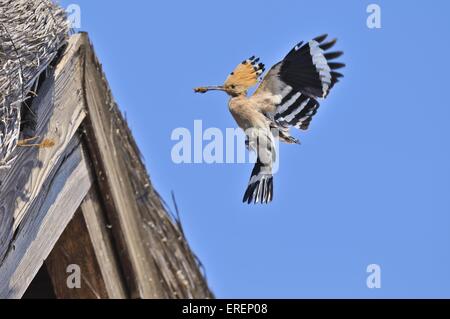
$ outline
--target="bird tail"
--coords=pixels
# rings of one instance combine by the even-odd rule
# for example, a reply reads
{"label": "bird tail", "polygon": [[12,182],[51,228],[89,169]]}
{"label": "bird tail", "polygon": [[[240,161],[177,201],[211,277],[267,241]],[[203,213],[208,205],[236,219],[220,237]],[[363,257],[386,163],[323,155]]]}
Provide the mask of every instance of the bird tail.
{"label": "bird tail", "polygon": [[266,204],[272,202],[273,198],[273,180],[272,169],[270,165],[264,164],[259,159],[254,168],[246,191],[243,200],[244,203],[252,204],[250,203],[259,204],[257,203]]}

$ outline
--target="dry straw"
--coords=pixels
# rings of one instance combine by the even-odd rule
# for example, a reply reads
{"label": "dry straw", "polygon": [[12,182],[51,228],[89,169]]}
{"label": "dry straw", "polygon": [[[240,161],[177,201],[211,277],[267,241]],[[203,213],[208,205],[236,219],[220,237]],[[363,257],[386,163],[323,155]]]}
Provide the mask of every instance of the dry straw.
{"label": "dry straw", "polygon": [[45,71],[57,54],[59,50],[66,42],[69,29],[69,23],[64,10],[50,0],[0,0],[0,169],[9,168],[15,158],[14,152],[17,146],[20,134],[21,116],[22,106],[41,73]]}

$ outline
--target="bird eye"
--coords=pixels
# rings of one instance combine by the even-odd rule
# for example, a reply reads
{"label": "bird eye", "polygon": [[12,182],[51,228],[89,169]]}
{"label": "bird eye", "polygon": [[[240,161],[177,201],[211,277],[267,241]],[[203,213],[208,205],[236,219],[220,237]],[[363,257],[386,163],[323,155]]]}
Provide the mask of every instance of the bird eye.
{"label": "bird eye", "polygon": [[229,86],[233,89],[235,89],[237,87],[234,85]]}

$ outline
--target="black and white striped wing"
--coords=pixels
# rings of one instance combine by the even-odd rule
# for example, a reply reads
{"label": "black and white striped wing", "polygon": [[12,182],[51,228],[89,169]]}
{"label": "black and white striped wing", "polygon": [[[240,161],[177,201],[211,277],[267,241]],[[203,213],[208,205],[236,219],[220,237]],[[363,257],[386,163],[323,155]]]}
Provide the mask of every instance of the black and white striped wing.
{"label": "black and white striped wing", "polygon": [[290,51],[283,61],[275,65],[269,72],[254,95],[257,98],[270,99],[275,105],[275,112],[269,116],[277,123],[284,127],[288,127],[292,126],[304,130],[308,129],[312,119],[317,112],[320,106],[317,99],[327,97],[330,91],[343,75],[334,70],[344,67],[345,65],[341,63],[335,63],[331,61],[341,56],[343,52],[325,52],[335,45],[336,40],[324,43],[327,36],[323,35],[312,40],[305,44],[302,42]]}
{"label": "black and white striped wing", "polygon": [[299,91],[310,97],[317,98],[324,98],[328,95],[330,91],[343,75],[335,71],[345,66],[344,64],[332,62],[331,61],[341,56],[343,52],[326,52],[336,44],[336,39],[326,42],[327,35],[322,35],[312,40],[305,44],[302,42],[291,50],[282,62],[279,76],[282,81],[293,88],[294,91]]}
{"label": "black and white striped wing", "polygon": [[298,92],[292,95],[287,95],[277,107],[276,112],[273,116],[274,122],[286,128],[291,126],[303,130],[307,130],[309,127],[314,116],[316,115],[320,105],[317,100],[302,93]]}

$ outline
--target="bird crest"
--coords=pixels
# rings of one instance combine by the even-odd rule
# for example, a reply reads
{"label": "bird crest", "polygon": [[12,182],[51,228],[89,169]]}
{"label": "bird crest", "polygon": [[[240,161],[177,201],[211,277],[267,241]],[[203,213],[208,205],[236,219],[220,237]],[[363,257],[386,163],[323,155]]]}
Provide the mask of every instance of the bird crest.
{"label": "bird crest", "polygon": [[249,59],[244,61],[236,67],[236,68],[230,75],[227,79],[225,83],[225,87],[238,88],[243,91],[245,91],[249,88],[257,84],[259,77],[265,70],[265,66],[263,63],[259,63],[260,59],[254,56]]}

